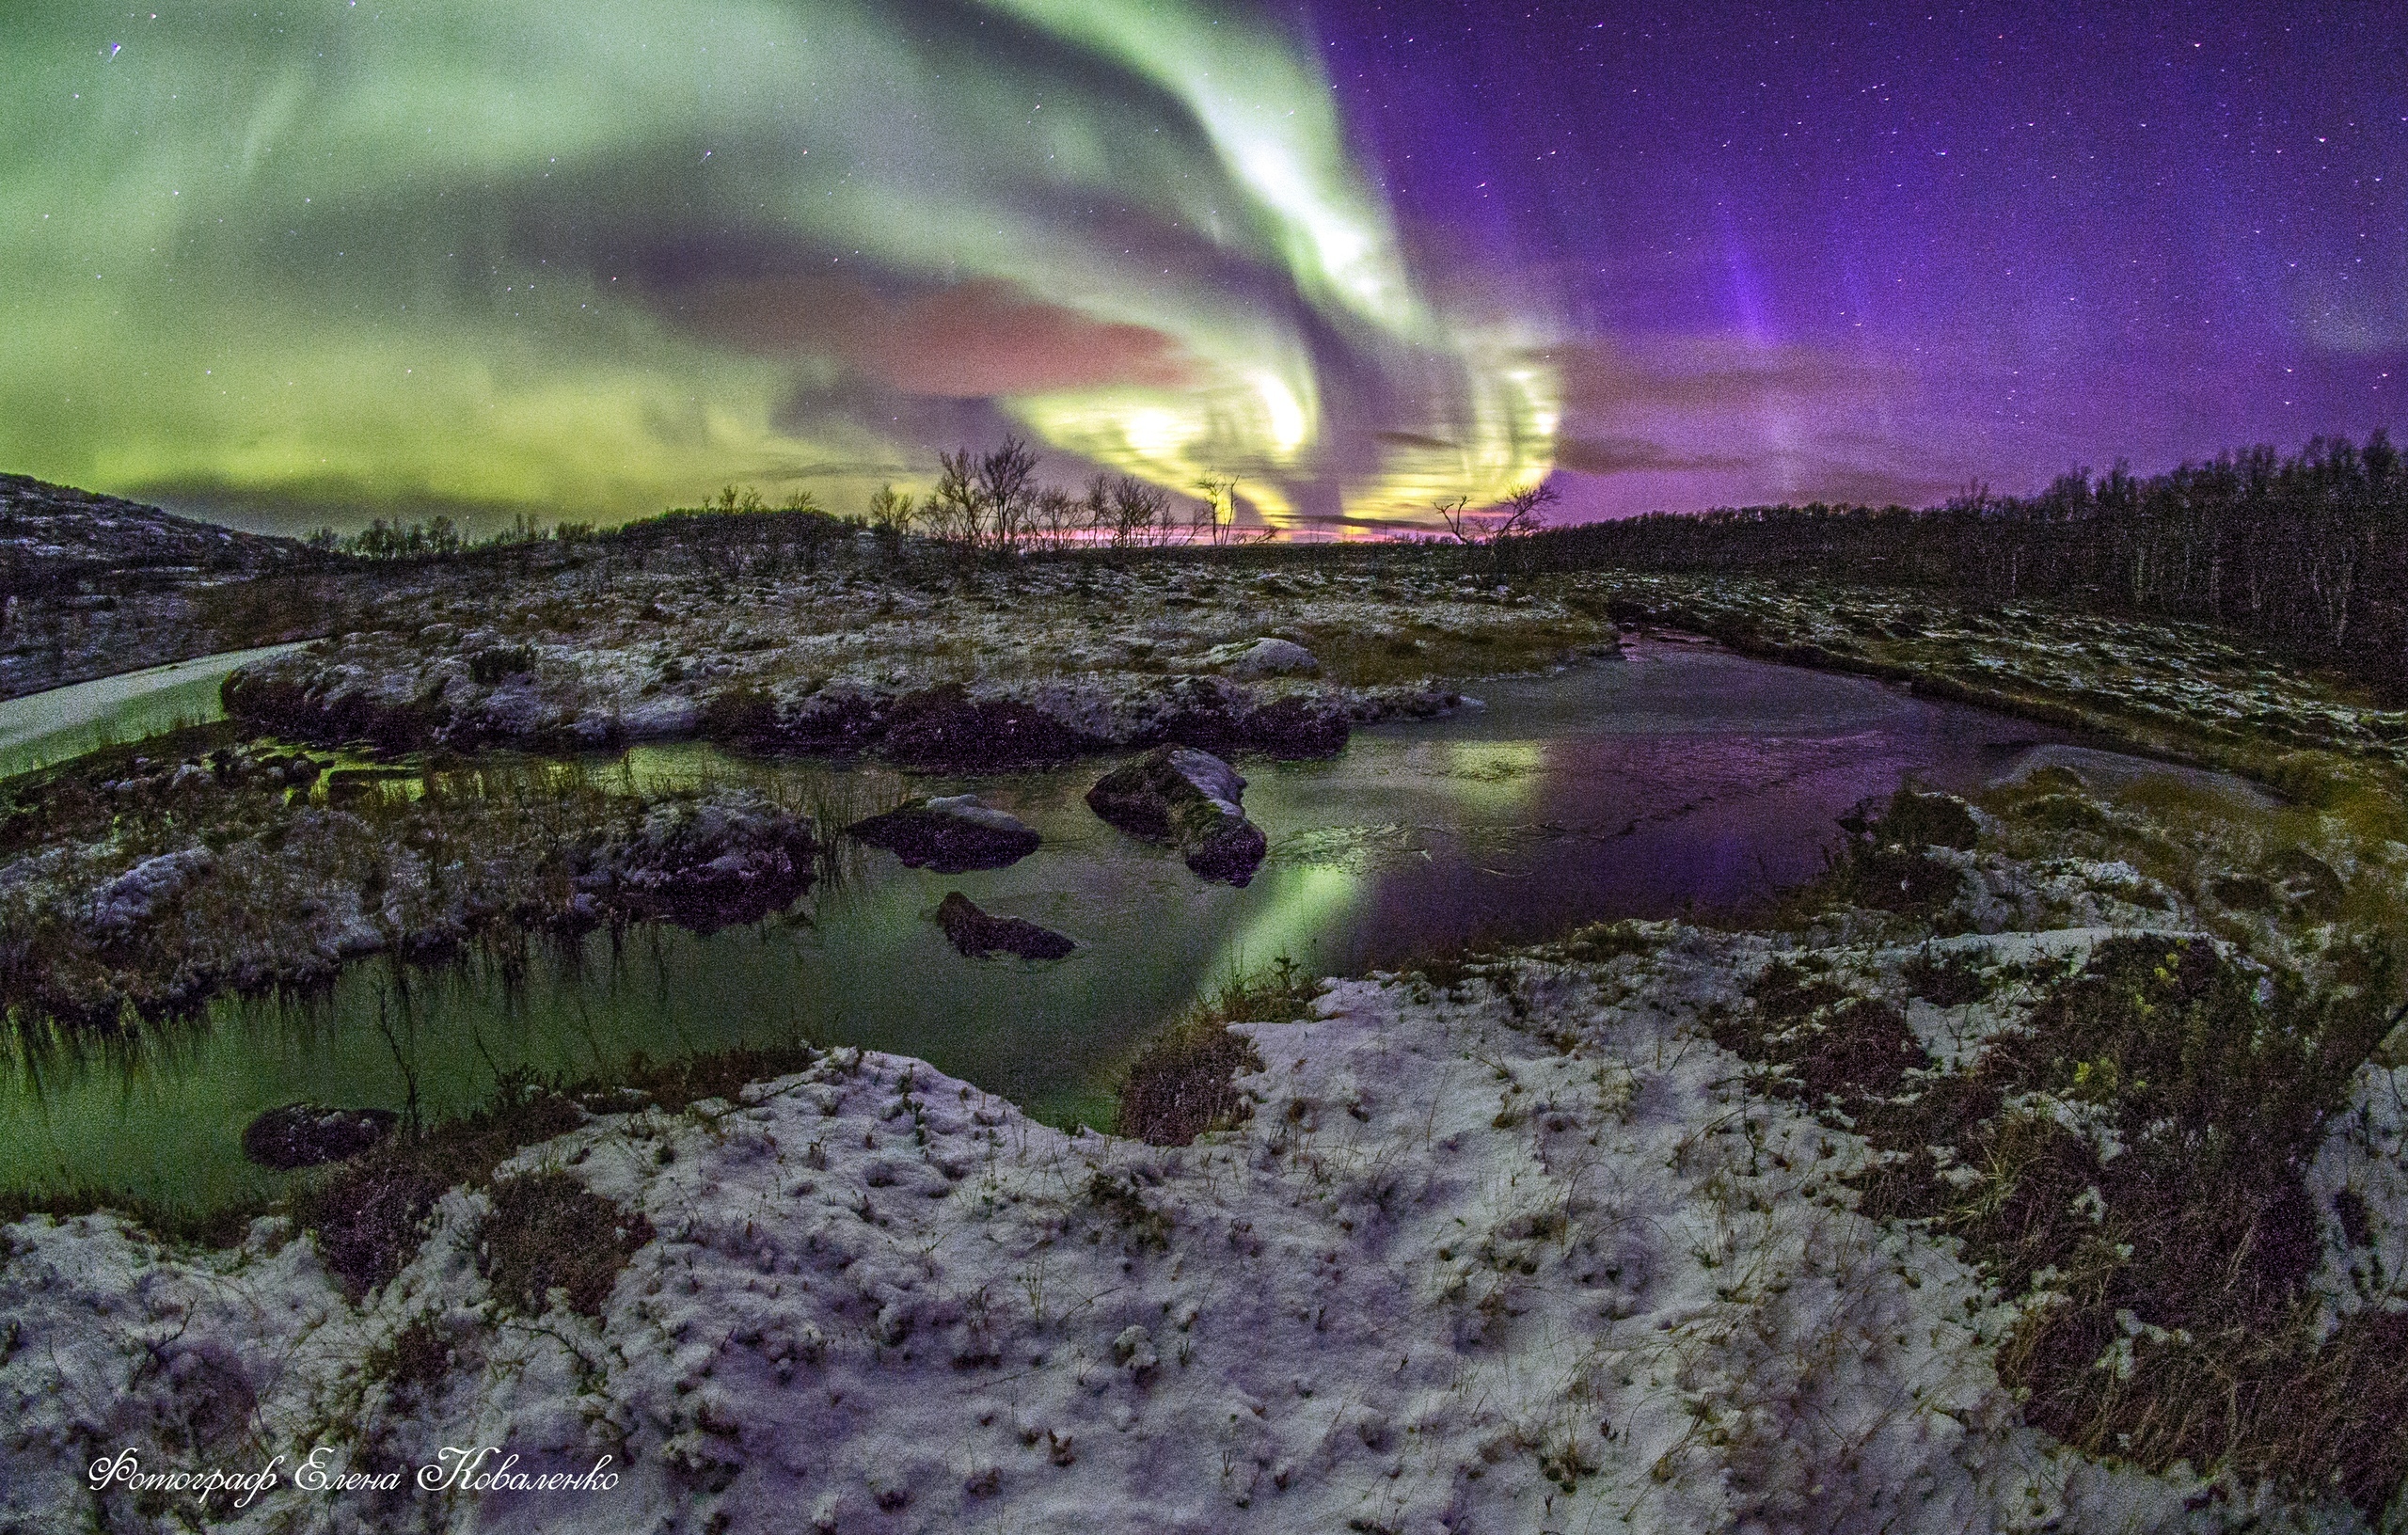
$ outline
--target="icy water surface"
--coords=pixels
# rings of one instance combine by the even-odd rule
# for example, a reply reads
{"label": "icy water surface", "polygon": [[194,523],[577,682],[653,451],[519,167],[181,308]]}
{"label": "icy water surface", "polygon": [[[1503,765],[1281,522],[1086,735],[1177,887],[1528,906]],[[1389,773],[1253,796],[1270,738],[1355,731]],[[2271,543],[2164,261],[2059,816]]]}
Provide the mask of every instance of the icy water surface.
{"label": "icy water surface", "polygon": [[181,726],[212,722],[223,718],[218,687],[240,665],[299,647],[289,643],[214,655],[111,676],[0,703],[0,779],[34,770],[117,743],[134,741]]}
{"label": "icy water surface", "polygon": [[[1540,938],[1582,919],[1662,915],[1758,896],[1814,874],[1841,813],[1912,775],[1936,786],[1973,786],[2063,734],[1856,678],[1763,664],[1698,645],[1635,646],[1628,660],[1481,688],[1487,704],[1443,720],[1367,729],[1334,761],[1244,764],[1246,810],[1271,839],[1268,861],[1246,889],[1201,882],[1177,858],[1115,832],[1085,809],[1083,793],[1111,764],[978,779],[909,781],[888,770],[799,763],[777,770],[817,778],[828,798],[865,804],[910,793],[974,789],[1045,836],[1038,851],[1009,869],[939,877],[863,848],[851,872],[781,918],[704,938],[665,928],[594,935],[506,973],[487,958],[438,972],[364,962],[310,1003],[228,1002],[198,1024],[82,1056],[22,1060],[0,1100],[0,1185],[90,1183],[201,1205],[273,1185],[239,1155],[239,1131],[258,1112],[294,1100],[401,1107],[408,1067],[430,1115],[473,1107],[513,1066],[582,1077],[626,1061],[800,1037],[910,1053],[1054,1116],[1101,1113],[1111,1074],[1148,1032],[1230,976],[1286,956],[1321,973],[1398,961],[1473,937]],[[1066,932],[1080,948],[1058,963],[959,957],[927,915],[954,889],[989,910]],[[637,751],[630,767],[655,782],[707,773],[724,759],[694,745]]]}

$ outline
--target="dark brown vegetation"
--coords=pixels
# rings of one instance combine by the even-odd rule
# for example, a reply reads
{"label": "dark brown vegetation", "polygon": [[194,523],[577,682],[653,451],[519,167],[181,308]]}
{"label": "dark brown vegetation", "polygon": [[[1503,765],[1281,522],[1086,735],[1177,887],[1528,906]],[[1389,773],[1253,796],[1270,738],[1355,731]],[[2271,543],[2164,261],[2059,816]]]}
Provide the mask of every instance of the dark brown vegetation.
{"label": "dark brown vegetation", "polygon": [[633,1255],[653,1238],[653,1229],[644,1216],[594,1195],[574,1178],[560,1171],[541,1171],[499,1180],[490,1187],[491,1205],[479,1254],[480,1270],[504,1305],[529,1317],[542,1315],[551,1290],[561,1290],[570,1309],[588,1316],[598,1316],[617,1277]]}
{"label": "dark brown vegetation", "polygon": [[497,1165],[518,1148],[575,1129],[584,1116],[573,1100],[520,1078],[511,1081],[485,1110],[439,1126],[420,1136],[395,1141],[347,1165],[324,1181],[303,1189],[292,1200],[297,1225],[313,1234],[323,1261],[355,1297],[375,1289],[399,1271],[418,1248],[421,1227],[436,1198],[454,1184],[483,1184]]}
{"label": "dark brown vegetation", "polygon": [[1284,1021],[1307,1017],[1319,984],[1285,957],[1267,973],[1236,980],[1224,987],[1195,1015],[1159,1035],[1129,1067],[1119,1091],[1114,1132],[1161,1146],[1188,1145],[1201,1134],[1240,1122],[1249,1107],[1232,1079],[1263,1067],[1251,1042],[1228,1030],[1230,1022]]}
{"label": "dark brown vegetation", "polygon": [[[424,1221],[440,1194],[455,1185],[484,1186],[501,1163],[522,1147],[562,1134],[586,1120],[589,1102],[612,1111],[641,1106],[673,1114],[707,1099],[733,1099],[746,1084],[802,1070],[819,1057],[816,1049],[800,1043],[776,1047],[752,1047],[656,1064],[640,1056],[607,1078],[578,1084],[545,1083],[521,1072],[505,1077],[483,1110],[395,1139],[293,1193],[290,1204],[297,1225],[315,1236],[321,1258],[355,1297],[376,1288],[399,1272],[418,1248]],[[594,1213],[570,1201],[539,1199],[585,1234],[639,1230],[641,1220],[616,1213],[606,1226],[587,1218]],[[502,1272],[515,1279],[535,1272],[511,1256]],[[630,1254],[642,1241],[609,1237]],[[540,1196],[540,1189],[512,1198]]]}

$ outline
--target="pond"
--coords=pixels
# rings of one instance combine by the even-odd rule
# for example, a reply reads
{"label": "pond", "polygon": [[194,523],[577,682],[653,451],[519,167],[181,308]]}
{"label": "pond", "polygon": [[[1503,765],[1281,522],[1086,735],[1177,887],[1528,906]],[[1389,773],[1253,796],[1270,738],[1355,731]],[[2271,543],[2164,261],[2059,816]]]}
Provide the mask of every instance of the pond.
{"label": "pond", "polygon": [[[1271,839],[1267,862],[1245,889],[1202,882],[1174,855],[1133,841],[1096,819],[1082,796],[1109,763],[975,779],[909,780],[885,768],[811,762],[735,765],[699,743],[631,752],[628,771],[651,783],[741,769],[806,776],[825,800],[870,804],[910,793],[974,791],[1041,832],[1041,848],[1009,869],[940,877],[867,849],[785,916],[705,937],[660,927],[595,934],[506,970],[488,957],[433,971],[367,961],[309,1001],[227,1001],[199,1021],[130,1042],[19,1058],[0,1093],[0,1186],[103,1186],[196,1208],[272,1190],[277,1178],[242,1160],[239,1131],[260,1111],[293,1100],[401,1107],[407,1068],[432,1115],[474,1107],[507,1068],[581,1077],[650,1057],[802,1038],[910,1053],[1059,1120],[1109,1114],[1111,1076],[1145,1037],[1223,982],[1285,957],[1320,974],[1392,964],[1475,938],[1535,939],[1577,922],[1730,905],[1812,877],[1846,810],[1908,778],[1962,789],[1993,780],[2064,734],[1854,677],[1759,663],[1702,645],[1651,641],[1617,662],[1483,687],[1484,704],[1439,720],[1366,729],[1328,762],[1246,762],[1245,809]],[[1063,961],[963,958],[928,916],[953,889],[989,910],[1066,932],[1080,947]]]}

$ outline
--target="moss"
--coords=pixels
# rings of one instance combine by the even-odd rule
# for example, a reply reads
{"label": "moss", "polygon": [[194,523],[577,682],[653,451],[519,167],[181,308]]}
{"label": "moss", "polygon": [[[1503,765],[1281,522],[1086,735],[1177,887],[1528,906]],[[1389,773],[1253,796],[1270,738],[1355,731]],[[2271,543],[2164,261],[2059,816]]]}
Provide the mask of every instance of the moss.
{"label": "moss", "polygon": [[1990,982],[1972,957],[1964,953],[1942,954],[1926,945],[1902,966],[1901,977],[1909,996],[1941,1006],[1963,1006],[1981,1000],[1990,991]]}
{"label": "moss", "polygon": [[1898,1008],[1885,999],[1856,994],[1829,978],[1777,960],[1747,989],[1753,1005],[1746,1010],[1725,1009],[1711,1023],[1716,1042],[1751,1060],[1784,1068],[1774,1090],[1800,1091],[1815,1103],[1831,1097],[1846,1101],[1895,1093],[1906,1070],[1927,1064],[1925,1053]]}
{"label": "moss", "polygon": [[374,1290],[399,1271],[418,1249],[421,1226],[437,1197],[452,1186],[483,1181],[499,1163],[520,1148],[564,1132],[582,1121],[582,1112],[566,1097],[521,1076],[505,1083],[491,1104],[480,1112],[382,1147],[295,1195],[292,1204],[297,1223],[315,1237],[322,1259],[355,1296]]}
{"label": "moss", "polygon": [[1114,1131],[1159,1146],[1187,1145],[1202,1134],[1238,1123],[1245,1107],[1232,1082],[1237,1075],[1261,1069],[1261,1060],[1250,1042],[1229,1031],[1225,1020],[1202,1018],[1175,1027],[1156,1038],[1130,1067],[1120,1086]]}
{"label": "moss", "polygon": [[451,1372],[452,1350],[432,1311],[416,1314],[388,1340],[372,1348],[362,1361],[362,1370],[370,1379],[387,1382],[397,1390],[416,1394],[439,1384]]}

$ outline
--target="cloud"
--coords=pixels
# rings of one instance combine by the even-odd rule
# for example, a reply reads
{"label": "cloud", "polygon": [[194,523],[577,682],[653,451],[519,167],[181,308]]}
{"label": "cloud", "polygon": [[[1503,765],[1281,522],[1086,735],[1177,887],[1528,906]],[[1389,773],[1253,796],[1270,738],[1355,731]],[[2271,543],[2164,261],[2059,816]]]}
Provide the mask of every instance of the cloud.
{"label": "cloud", "polygon": [[865,282],[850,278],[793,276],[711,283],[678,295],[668,307],[677,318],[715,339],[764,356],[831,356],[870,380],[906,393],[964,400],[1120,386],[1181,389],[1196,383],[1196,370],[1174,338],[1144,325],[1102,321],[1037,298],[1011,281],[979,278],[892,300]]}
{"label": "cloud", "polygon": [[1888,367],[1831,350],[1799,345],[1769,345],[1729,335],[1702,335],[1632,345],[1595,341],[1560,348],[1551,355],[1561,373],[1567,410],[1580,418],[1644,416],[1662,411],[1751,410],[1785,401],[1861,401],[1897,381]]}
{"label": "cloud", "polygon": [[1584,474],[1602,476],[1642,471],[1664,472],[1732,471],[1747,468],[1749,460],[1726,455],[1679,452],[1658,442],[1638,437],[1566,435],[1558,440],[1555,461],[1560,468]]}

